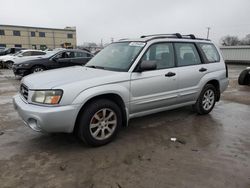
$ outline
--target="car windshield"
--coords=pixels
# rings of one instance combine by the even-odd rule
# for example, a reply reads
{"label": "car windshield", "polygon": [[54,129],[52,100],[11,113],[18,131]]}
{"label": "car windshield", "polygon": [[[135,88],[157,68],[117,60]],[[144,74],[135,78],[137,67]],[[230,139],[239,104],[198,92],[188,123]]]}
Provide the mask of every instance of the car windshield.
{"label": "car windshield", "polygon": [[128,71],[128,70],[135,59],[139,53],[145,45],[145,43],[143,42],[116,42],[118,43],[113,43],[108,46],[102,50],[93,58],[86,64],[86,67],[97,68],[108,70],[121,71]]}

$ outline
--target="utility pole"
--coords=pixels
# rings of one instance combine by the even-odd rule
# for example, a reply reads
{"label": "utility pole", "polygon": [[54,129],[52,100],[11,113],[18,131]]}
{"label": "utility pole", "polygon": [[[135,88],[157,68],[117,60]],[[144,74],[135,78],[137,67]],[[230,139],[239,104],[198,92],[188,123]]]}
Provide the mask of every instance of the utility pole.
{"label": "utility pole", "polygon": [[207,39],[209,39],[209,33],[211,28],[209,27],[207,27]]}

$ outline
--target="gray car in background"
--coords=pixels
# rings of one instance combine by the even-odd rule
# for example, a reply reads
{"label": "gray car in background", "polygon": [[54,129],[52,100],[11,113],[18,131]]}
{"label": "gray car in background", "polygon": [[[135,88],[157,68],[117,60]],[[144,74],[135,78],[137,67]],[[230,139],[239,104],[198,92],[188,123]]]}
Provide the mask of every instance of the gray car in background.
{"label": "gray car in background", "polygon": [[20,89],[20,93],[13,98],[14,105],[26,124],[34,130],[44,132],[64,132],[68,133],[75,132],[81,140],[92,146],[98,146],[106,144],[113,140],[117,134],[121,126],[126,126],[131,118],[138,117],[184,106],[192,105],[198,114],[208,114],[213,108],[215,104],[220,98],[220,94],[227,88],[228,84],[227,68],[217,47],[209,40],[195,38],[195,35],[183,35],[177,34],[167,35],[157,35],[143,36],[137,39],[128,39],[119,41],[111,44],[105,48],[87,63],[85,67],[79,66],[48,71],[27,76],[23,78]]}

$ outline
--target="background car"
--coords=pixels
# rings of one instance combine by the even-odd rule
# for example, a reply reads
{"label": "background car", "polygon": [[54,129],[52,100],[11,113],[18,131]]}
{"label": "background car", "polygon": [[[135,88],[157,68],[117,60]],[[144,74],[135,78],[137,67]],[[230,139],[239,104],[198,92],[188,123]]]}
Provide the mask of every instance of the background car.
{"label": "background car", "polygon": [[47,53],[39,50],[20,50],[20,51],[14,54],[2,56],[1,55],[0,60],[2,63],[3,67],[5,67],[11,69],[16,59],[29,56],[37,56],[44,55]]}
{"label": "background car", "polygon": [[30,73],[39,72],[46,70],[65,67],[73,66],[78,65],[84,65],[94,56],[90,52],[78,49],[65,49],[61,50],[47,51],[46,55],[33,58],[31,57],[24,60],[20,59],[16,62],[13,65],[13,71],[15,75],[24,76],[30,74]]}
{"label": "background car", "polygon": [[14,47],[10,48],[4,48],[4,49],[0,51],[0,56],[6,55],[9,54],[14,54],[21,50],[25,49],[24,48]]}
{"label": "background car", "polygon": [[250,67],[247,67],[246,69],[241,72],[238,78],[238,81],[239,85],[250,85]]}

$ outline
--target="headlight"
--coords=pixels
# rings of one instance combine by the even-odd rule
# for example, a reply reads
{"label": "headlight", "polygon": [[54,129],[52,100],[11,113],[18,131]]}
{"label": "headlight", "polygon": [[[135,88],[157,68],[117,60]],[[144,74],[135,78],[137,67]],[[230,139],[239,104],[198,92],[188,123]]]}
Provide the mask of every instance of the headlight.
{"label": "headlight", "polygon": [[29,66],[29,64],[25,63],[27,64],[19,64],[16,66],[21,67]]}
{"label": "headlight", "polygon": [[31,101],[35,103],[50,104],[57,104],[59,103],[62,96],[63,92],[62,90],[47,90],[43,91],[37,90],[36,92],[35,90],[31,99]]}

